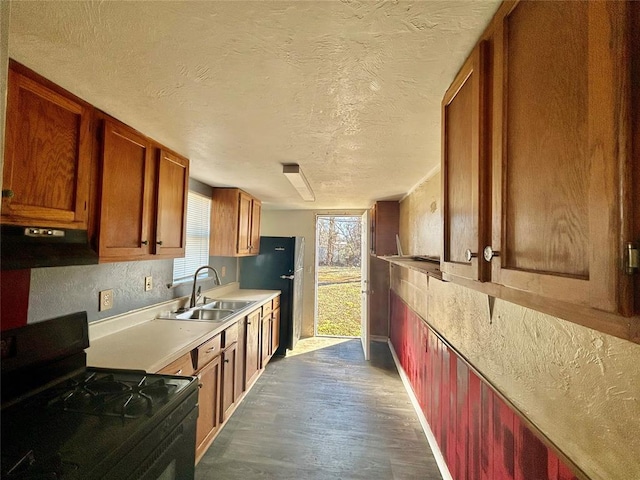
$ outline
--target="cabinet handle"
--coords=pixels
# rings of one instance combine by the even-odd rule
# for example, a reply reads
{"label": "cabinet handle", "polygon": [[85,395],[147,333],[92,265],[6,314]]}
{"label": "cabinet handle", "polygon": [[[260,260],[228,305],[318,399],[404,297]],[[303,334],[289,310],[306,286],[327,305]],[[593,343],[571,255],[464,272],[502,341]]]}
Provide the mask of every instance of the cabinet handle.
{"label": "cabinet handle", "polygon": [[15,195],[14,191],[10,189],[5,189],[3,190],[2,191],[2,198],[13,198]]}
{"label": "cabinet handle", "polygon": [[215,350],[215,347],[212,347],[208,349],[207,348],[206,353],[209,353]]}
{"label": "cabinet handle", "polygon": [[141,245],[145,246],[149,244],[148,240],[143,240],[142,242],[141,240]]}
{"label": "cabinet handle", "polygon": [[494,251],[491,246],[486,246],[483,252],[484,258],[487,262],[491,261],[493,257],[497,257],[501,255],[499,251]]}
{"label": "cabinet handle", "polygon": [[247,325],[251,325],[251,322],[247,321],[246,323]]}
{"label": "cabinet handle", "polygon": [[174,375],[180,375],[182,373],[183,369],[179,369]]}
{"label": "cabinet handle", "polygon": [[225,359],[224,362],[225,363],[229,363],[229,359]]}
{"label": "cabinet handle", "polygon": [[161,246],[162,244],[163,246],[163,242],[161,241],[157,241],[156,244]]}
{"label": "cabinet handle", "polygon": [[467,249],[465,252],[465,258],[467,262],[471,262],[472,258],[474,258],[478,256],[477,253],[473,253],[470,249]]}
{"label": "cabinet handle", "polygon": [[203,387],[203,384],[202,383],[198,383],[197,387],[199,388],[199,389]]}

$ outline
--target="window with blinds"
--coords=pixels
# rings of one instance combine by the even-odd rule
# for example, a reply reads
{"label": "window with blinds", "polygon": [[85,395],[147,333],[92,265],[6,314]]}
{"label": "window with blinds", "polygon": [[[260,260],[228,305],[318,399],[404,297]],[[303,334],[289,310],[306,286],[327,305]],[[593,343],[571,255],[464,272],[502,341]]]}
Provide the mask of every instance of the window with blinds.
{"label": "window with blinds", "polygon": [[[185,258],[174,258],[173,278],[174,282],[186,279],[192,277],[198,267],[209,264],[210,209],[211,211],[211,199],[205,196],[190,191],[188,194],[187,217],[187,238],[185,250]],[[203,274],[210,271],[206,269]]]}

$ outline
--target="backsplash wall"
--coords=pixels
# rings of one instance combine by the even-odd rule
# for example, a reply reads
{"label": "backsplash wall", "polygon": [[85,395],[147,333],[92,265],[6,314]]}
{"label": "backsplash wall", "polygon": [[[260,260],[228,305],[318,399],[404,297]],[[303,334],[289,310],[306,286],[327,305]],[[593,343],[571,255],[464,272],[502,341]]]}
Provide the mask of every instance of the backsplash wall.
{"label": "backsplash wall", "polygon": [[[166,286],[172,284],[173,259],[110,263],[86,266],[73,266],[32,269],[28,305],[27,323],[33,323],[58,316],[79,311],[87,311],[89,322],[95,321],[191,294],[192,283],[188,282],[172,288]],[[222,285],[237,281],[238,269],[237,258],[225,257],[210,257],[210,264],[222,274],[223,266],[226,273],[221,279]],[[99,292],[111,288],[114,294],[114,308],[102,312],[98,312]],[[144,291],[144,276],[153,276],[153,289],[147,292]],[[204,290],[213,286],[213,279],[199,282]]]}

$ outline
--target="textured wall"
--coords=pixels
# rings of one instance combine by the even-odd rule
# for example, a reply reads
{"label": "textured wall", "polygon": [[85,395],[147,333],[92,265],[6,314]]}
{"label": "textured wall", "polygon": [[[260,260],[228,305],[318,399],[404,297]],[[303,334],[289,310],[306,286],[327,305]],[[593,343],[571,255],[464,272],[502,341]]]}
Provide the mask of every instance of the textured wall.
{"label": "textured wall", "polygon": [[[409,306],[426,319],[553,442],[593,479],[640,479],[640,438],[637,434],[640,428],[640,346],[569,322],[500,300],[454,284],[439,281],[418,273],[396,267],[392,269],[391,286]],[[433,221],[432,215],[440,218],[439,209],[431,214],[424,211],[424,201],[415,201],[421,193],[416,191],[401,203],[401,219],[422,218],[419,223],[401,222],[400,233],[402,238],[420,236],[419,230]],[[428,190],[436,188],[429,180],[423,187]]]}
{"label": "textured wall", "polygon": [[315,248],[316,236],[315,232],[316,222],[316,215],[320,214],[349,215],[361,215],[364,211],[338,211],[290,210],[263,210],[261,221],[261,236],[305,236],[305,253],[304,258],[305,272],[303,294],[304,298],[303,305],[303,320],[302,337],[314,336],[315,296]]}
{"label": "textured wall", "polygon": [[400,236],[404,254],[440,256],[442,249],[442,236],[441,181],[441,175],[439,171],[426,180],[401,202],[400,215]]}
{"label": "textured wall", "polygon": [[[32,269],[29,299],[28,322],[32,323],[61,315],[78,311],[87,311],[89,322],[94,321],[190,294],[191,282],[172,288],[166,286],[172,284],[173,260],[149,260],[147,261],[108,263],[99,265],[58,267]],[[237,281],[237,258],[210,257],[210,264],[220,272],[224,265],[227,274],[221,280],[223,284]],[[99,291],[113,288],[114,298],[114,308],[103,312],[98,312]],[[152,291],[144,292],[144,276],[153,276],[153,286]],[[200,281],[204,290],[214,285],[212,280]]]}

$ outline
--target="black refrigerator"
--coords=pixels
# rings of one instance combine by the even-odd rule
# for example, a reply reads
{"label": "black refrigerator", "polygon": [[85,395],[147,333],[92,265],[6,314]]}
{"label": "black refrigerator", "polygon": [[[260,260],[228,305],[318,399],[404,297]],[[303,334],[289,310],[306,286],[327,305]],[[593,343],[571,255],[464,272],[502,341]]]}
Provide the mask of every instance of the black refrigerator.
{"label": "black refrigerator", "polygon": [[260,240],[260,252],[258,256],[242,257],[240,261],[240,287],[248,289],[281,290],[279,347],[274,355],[286,356],[287,350],[293,349],[301,334],[302,326],[302,308],[304,264],[304,237],[268,237],[262,236]]}

